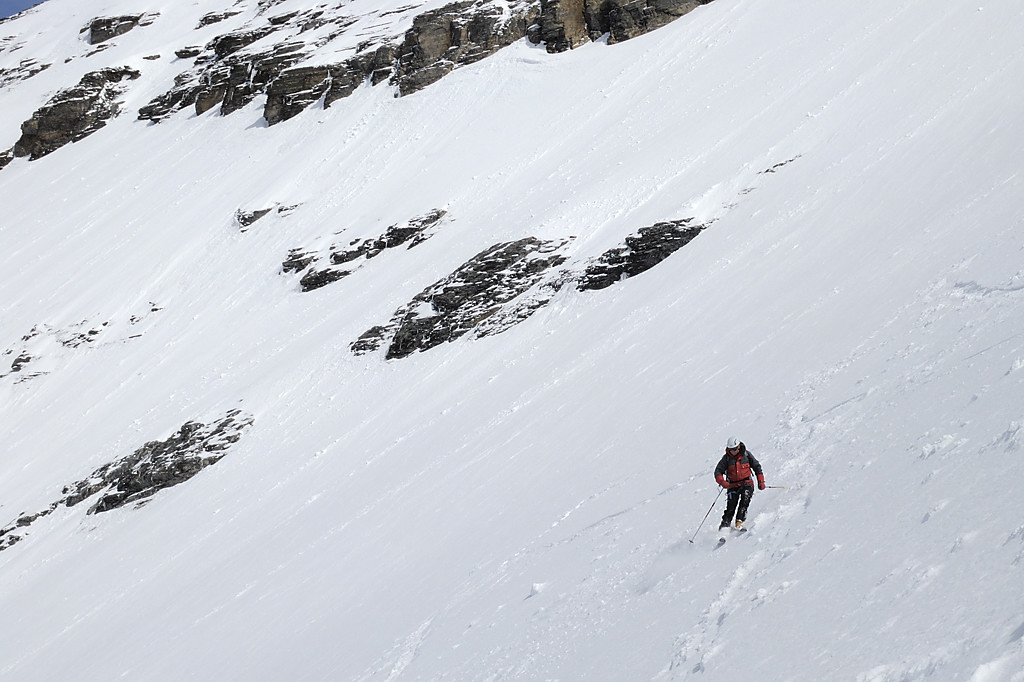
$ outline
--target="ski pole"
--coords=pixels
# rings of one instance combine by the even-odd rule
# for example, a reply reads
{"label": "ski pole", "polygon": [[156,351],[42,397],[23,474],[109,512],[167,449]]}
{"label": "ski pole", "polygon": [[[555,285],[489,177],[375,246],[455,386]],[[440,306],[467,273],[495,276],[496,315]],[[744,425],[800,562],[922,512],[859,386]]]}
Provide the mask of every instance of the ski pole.
{"label": "ski pole", "polygon": [[766,486],[766,488],[771,489],[788,489],[788,487],[786,486],[776,486],[772,485],[774,486]]}
{"label": "ski pole", "polygon": [[690,543],[694,543],[694,539],[713,509],[723,490],[720,488],[715,500],[702,520],[694,534],[689,540]]}

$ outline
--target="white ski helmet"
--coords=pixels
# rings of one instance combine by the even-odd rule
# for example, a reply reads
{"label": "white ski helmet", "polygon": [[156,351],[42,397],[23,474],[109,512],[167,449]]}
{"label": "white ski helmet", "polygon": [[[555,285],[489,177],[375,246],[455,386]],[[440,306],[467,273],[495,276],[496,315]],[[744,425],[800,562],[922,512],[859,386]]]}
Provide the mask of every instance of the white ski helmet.
{"label": "white ski helmet", "polygon": [[741,441],[737,438],[733,436],[728,438],[726,446],[727,449],[733,449],[738,447],[741,445]]}

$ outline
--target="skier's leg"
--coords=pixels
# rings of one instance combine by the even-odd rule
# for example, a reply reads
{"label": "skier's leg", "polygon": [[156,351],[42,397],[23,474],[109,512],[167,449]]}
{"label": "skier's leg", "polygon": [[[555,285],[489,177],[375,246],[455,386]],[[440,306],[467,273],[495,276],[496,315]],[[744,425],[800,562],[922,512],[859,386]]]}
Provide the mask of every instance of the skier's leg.
{"label": "skier's leg", "polygon": [[738,490],[729,490],[727,494],[727,502],[720,526],[720,528],[731,526],[733,517],[736,509],[739,498]]}
{"label": "skier's leg", "polygon": [[753,495],[753,488],[750,486],[744,486],[738,490],[740,490],[738,497],[739,498],[739,502],[736,514],[736,520],[742,522],[746,520],[748,507]]}

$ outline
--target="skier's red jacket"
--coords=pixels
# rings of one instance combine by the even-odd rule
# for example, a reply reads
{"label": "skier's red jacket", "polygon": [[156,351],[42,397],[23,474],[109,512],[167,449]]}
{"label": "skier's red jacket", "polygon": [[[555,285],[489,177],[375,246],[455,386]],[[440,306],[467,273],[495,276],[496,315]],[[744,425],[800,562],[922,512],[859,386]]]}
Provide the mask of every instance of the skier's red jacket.
{"label": "skier's red jacket", "polygon": [[744,444],[740,443],[738,452],[734,455],[727,451],[718,464],[715,470],[716,481],[724,488],[729,489],[746,485],[752,487],[751,472],[755,473],[760,488],[764,489],[764,478],[761,465],[756,459],[746,448]]}

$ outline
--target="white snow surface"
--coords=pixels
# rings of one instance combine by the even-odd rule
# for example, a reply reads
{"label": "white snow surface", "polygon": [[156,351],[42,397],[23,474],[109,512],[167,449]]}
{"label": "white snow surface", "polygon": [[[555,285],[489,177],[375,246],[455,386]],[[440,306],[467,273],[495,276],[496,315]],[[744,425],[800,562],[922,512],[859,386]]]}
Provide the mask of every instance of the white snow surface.
{"label": "white snow surface", "polygon": [[[172,51],[228,31],[256,11],[196,31],[199,16],[229,7],[229,1],[50,0],[0,26],[0,69],[31,58],[54,66],[0,91],[0,150],[13,146],[31,112],[89,70],[128,63],[144,74],[127,91],[124,114],[93,135],[36,161],[16,159],[0,175],[0,350],[17,347],[32,328],[59,330],[109,323],[95,342],[70,349],[38,336],[41,377],[0,379],[0,525],[60,500],[62,487],[193,420],[240,408],[255,415],[254,426],[219,463],[137,508],[86,516],[86,504],[57,508],[0,555],[0,680],[691,680],[1022,681],[1024,673],[1024,205],[1024,7],[1018,2],[717,0],[652,33],[611,47],[601,40],[556,56],[523,40],[404,99],[385,83],[267,128],[261,98],[235,114],[180,112],[156,125],[134,115],[189,65]],[[501,336],[455,341],[397,361],[349,352],[352,340],[475,254],[501,240],[572,237],[573,258],[593,258],[643,226],[692,216],[710,227],[654,269],[597,293],[563,289],[547,307]],[[306,294],[280,267],[292,247],[378,236],[389,226],[439,207],[449,211],[436,235],[414,249],[386,251],[344,280]],[[746,533],[714,551],[722,498],[697,532],[718,492],[711,472],[734,433],[757,455],[773,488],[754,495]],[[93,55],[79,31],[92,17],[146,11],[161,15]],[[239,231],[235,210],[296,205]],[[279,9],[314,7],[313,0],[287,0]],[[350,2],[353,15],[387,6]]]}

